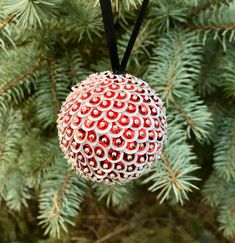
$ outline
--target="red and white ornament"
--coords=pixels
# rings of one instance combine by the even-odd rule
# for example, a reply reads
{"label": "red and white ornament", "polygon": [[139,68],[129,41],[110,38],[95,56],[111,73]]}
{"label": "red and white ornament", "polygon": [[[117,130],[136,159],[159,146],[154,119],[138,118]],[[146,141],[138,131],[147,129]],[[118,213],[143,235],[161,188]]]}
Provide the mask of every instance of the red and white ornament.
{"label": "red and white ornament", "polygon": [[166,141],[166,130],[167,126],[166,121],[165,109],[162,102],[153,89],[151,89],[147,83],[129,74],[114,75],[112,72],[108,71],[90,75],[87,79],[79,84],[75,85],[61,108],[61,112],[58,116],[58,131],[61,149],[62,149],[69,164],[85,178],[99,182],[104,182],[109,184],[118,183],[123,183],[139,177],[151,167],[160,157],[163,146]]}

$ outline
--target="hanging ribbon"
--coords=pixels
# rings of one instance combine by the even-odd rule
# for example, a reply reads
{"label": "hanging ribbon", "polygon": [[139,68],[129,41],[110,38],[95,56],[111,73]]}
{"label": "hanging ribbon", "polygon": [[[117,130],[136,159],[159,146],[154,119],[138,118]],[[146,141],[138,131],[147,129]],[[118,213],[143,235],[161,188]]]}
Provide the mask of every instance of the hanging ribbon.
{"label": "hanging ribbon", "polygon": [[103,18],[105,32],[108,45],[110,58],[112,67],[113,73],[117,74],[121,74],[125,73],[125,70],[132,50],[137,37],[141,27],[144,17],[145,12],[147,8],[149,1],[150,0],[144,0],[141,7],[140,12],[137,19],[132,33],[122,60],[120,65],[117,49],[117,44],[114,27],[111,2],[110,0],[100,0],[100,4]]}

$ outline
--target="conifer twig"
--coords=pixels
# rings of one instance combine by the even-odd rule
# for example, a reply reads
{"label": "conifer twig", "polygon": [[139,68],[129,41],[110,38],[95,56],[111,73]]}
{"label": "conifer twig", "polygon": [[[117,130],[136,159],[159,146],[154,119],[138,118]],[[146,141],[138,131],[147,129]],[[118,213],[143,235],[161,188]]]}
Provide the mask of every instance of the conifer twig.
{"label": "conifer twig", "polygon": [[232,128],[231,140],[228,147],[227,155],[228,159],[227,163],[230,170],[233,170],[234,167],[233,162],[233,154],[235,142],[235,120],[234,120]]}
{"label": "conifer twig", "polygon": [[174,174],[170,167],[169,166],[169,162],[167,157],[165,153],[163,152],[161,156],[161,158],[165,166],[165,167],[169,173],[169,174],[172,179],[173,184],[175,185],[177,189],[181,189],[181,185],[177,182],[177,178]]}
{"label": "conifer twig", "polygon": [[3,29],[15,18],[16,14],[12,13],[14,14],[12,14],[5,19],[1,24],[0,22],[0,31]]}
{"label": "conifer twig", "polygon": [[210,62],[208,62],[201,75],[202,78],[200,80],[200,84],[205,84],[208,80],[209,73],[210,73],[218,58],[219,58],[220,50],[221,45],[220,45],[218,41],[213,49],[214,50],[213,53],[213,58],[210,59]]}
{"label": "conifer twig", "polygon": [[126,226],[124,226],[120,228],[115,231],[112,232],[101,238],[94,242],[96,243],[100,243],[105,242],[111,238],[112,237],[124,231],[125,231],[129,228],[127,224]]}
{"label": "conifer twig", "polygon": [[50,156],[45,159],[32,173],[32,175],[34,178],[37,174],[39,172],[44,168],[45,168],[46,165],[55,157],[61,153],[61,149],[59,148],[58,147],[55,151],[51,152]]}
{"label": "conifer twig", "polygon": [[73,174],[73,171],[68,171],[64,179],[64,181],[60,190],[54,193],[53,196],[52,201],[53,199],[54,208],[55,210],[53,216],[56,216],[54,217],[59,218],[61,215],[61,207],[62,201],[65,195],[66,190],[70,182],[71,178]]}
{"label": "conifer twig", "polygon": [[51,61],[50,66],[50,74],[51,86],[51,90],[53,98],[54,110],[54,115],[56,119],[57,117],[57,115],[59,107],[57,96],[56,90],[56,86],[55,71],[55,61]]}
{"label": "conifer twig", "polygon": [[[202,12],[207,10],[208,9],[212,8],[221,3],[226,3],[229,1],[227,0],[214,0],[212,1],[207,3],[201,6],[193,8],[191,13],[188,19],[191,19],[197,16]],[[234,0],[230,0],[231,2]]]}
{"label": "conifer twig", "polygon": [[1,137],[3,138],[3,141],[1,141],[0,146],[0,161],[1,161],[4,151],[3,151],[5,143],[7,139],[6,133],[7,135],[7,129],[2,129]]}
{"label": "conifer twig", "polygon": [[199,29],[204,30],[228,30],[228,29],[230,30],[235,29],[235,23],[220,24],[211,23],[209,24],[195,24],[191,23],[186,25],[186,28],[191,28],[201,30]]}
{"label": "conifer twig", "polygon": [[176,102],[174,102],[175,107],[186,120],[189,126],[193,127],[194,125],[192,119],[187,115],[185,111],[183,111],[179,104]]}
{"label": "conifer twig", "polygon": [[25,78],[32,75],[33,74],[39,69],[48,63],[48,61],[46,60],[42,60],[44,61],[39,62],[34,68],[21,74],[15,79],[11,80],[12,81],[7,82],[7,84],[1,88],[0,89],[0,96],[1,96],[7,91],[15,85],[20,81]]}

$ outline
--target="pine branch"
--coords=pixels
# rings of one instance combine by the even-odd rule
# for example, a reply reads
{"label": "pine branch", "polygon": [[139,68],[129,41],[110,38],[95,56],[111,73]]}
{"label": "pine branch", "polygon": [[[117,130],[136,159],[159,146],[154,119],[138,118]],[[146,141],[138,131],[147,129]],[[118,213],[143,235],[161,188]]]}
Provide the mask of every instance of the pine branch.
{"label": "pine branch", "polygon": [[187,22],[187,15],[188,9],[185,4],[180,1],[168,0],[170,1],[153,1],[153,5],[150,9],[150,17],[152,17],[154,21],[154,25],[152,27],[154,30],[157,26],[158,32],[164,32],[169,30],[172,26],[176,27],[181,25],[186,22]]}
{"label": "pine branch", "polygon": [[100,36],[101,31],[103,31],[103,24],[101,19],[101,15],[100,8],[94,6],[92,2],[84,0],[80,0],[79,2],[71,0],[68,0],[63,6],[66,15],[65,19],[59,22],[51,22],[54,29],[53,25],[55,25],[61,29],[61,26],[64,26],[67,31],[72,32],[71,34],[67,33],[65,34],[66,39],[70,37],[74,40],[75,38],[79,42],[87,40],[93,42],[94,36]]}
{"label": "pine branch", "polygon": [[65,99],[69,92],[70,84],[71,80],[69,78],[69,69],[66,58],[55,60],[53,65],[47,66],[39,73],[38,79],[36,85],[36,102],[37,108],[36,115],[39,122],[44,128],[51,126],[54,127],[57,119],[58,108],[60,107],[62,103]]}
{"label": "pine branch", "polygon": [[222,3],[224,4],[228,4],[226,3],[231,2],[234,0],[213,0],[209,1],[205,3],[203,1],[203,4],[196,7],[192,9],[192,11],[190,15],[189,14],[189,19],[191,19],[197,16],[202,12],[204,12],[209,9],[217,7],[217,6]]}
{"label": "pine branch", "polygon": [[176,109],[182,116],[187,122],[187,123],[193,130],[195,127],[194,122],[192,120],[182,108],[182,106],[181,108],[178,102],[174,102],[174,105]]}
{"label": "pine branch", "polygon": [[61,151],[58,145],[58,141],[57,137],[53,138],[43,137],[41,129],[36,128],[30,128],[30,133],[28,130],[25,135],[21,141],[21,152],[19,156],[19,167],[25,174],[27,179],[27,183],[37,189],[45,178],[48,172],[54,164],[57,159],[61,156]]}
{"label": "pine branch", "polygon": [[189,92],[193,90],[193,86],[196,78],[197,78],[200,71],[201,54],[201,47],[196,37],[195,33],[189,32],[180,31],[180,32],[173,31],[168,33],[158,41],[158,46],[154,50],[147,73],[147,77],[146,80],[152,80],[150,83],[153,87],[157,89],[162,99],[166,101],[167,104],[174,101],[177,97],[183,99],[189,96]]}
{"label": "pine branch", "polygon": [[234,45],[228,45],[227,51],[223,57],[221,59],[221,63],[219,67],[219,70],[221,74],[221,78],[223,81],[224,82],[219,82],[219,87],[222,87],[225,92],[225,93],[230,100],[230,98],[234,99],[235,97],[235,81],[234,77],[235,73],[235,65],[234,61],[235,57],[235,51],[234,53],[235,48]]}
{"label": "pine branch", "polygon": [[176,188],[178,190],[182,189],[182,187],[177,181],[177,176],[178,176],[177,174],[179,173],[174,174],[174,173],[170,167],[170,163],[168,157],[167,159],[167,155],[163,152],[161,156],[161,159],[164,164],[165,167],[168,172],[171,179],[172,183]]}
{"label": "pine branch", "polygon": [[35,170],[33,171],[31,176],[33,177],[37,176],[38,173],[42,173],[42,172],[45,168],[46,167],[47,167],[50,162],[59,155],[61,154],[61,149],[59,148],[55,149],[54,151],[50,151],[50,156],[46,157],[40,164],[37,168],[33,169]]}
{"label": "pine branch", "polygon": [[56,119],[58,113],[59,107],[58,100],[56,92],[56,86],[55,71],[55,62],[53,61],[51,61],[50,66],[50,73],[51,87],[53,99],[54,107],[53,105],[54,109],[54,115]]}
{"label": "pine branch", "polygon": [[1,127],[1,135],[3,139],[1,140],[0,147],[0,161],[2,160],[4,152],[4,146],[6,142],[7,138],[7,133],[8,129],[3,127]]}
{"label": "pine branch", "polygon": [[10,0],[6,2],[5,1],[3,7],[5,14],[10,14],[10,15],[14,14],[17,21],[17,24],[22,27],[25,28],[30,27],[28,28],[36,27],[38,24],[41,28],[42,26],[42,22],[46,20],[48,17],[52,17],[57,14],[58,9],[60,8],[59,6],[60,0],[45,0],[41,1],[21,0]]}
{"label": "pine branch", "polygon": [[124,185],[113,185],[97,184],[97,183],[93,185],[93,187],[95,191],[96,196],[97,196],[99,201],[103,200],[104,198],[106,201],[106,206],[108,207],[112,206],[113,207],[125,208],[126,207],[132,203],[134,199],[132,184],[123,186]]}
{"label": "pine branch", "polygon": [[161,156],[161,158],[163,162],[165,167],[169,173],[169,174],[172,179],[172,183],[177,187],[175,188],[179,189],[182,187],[177,183],[176,179],[177,175],[174,175],[174,174],[170,167],[169,168],[170,163],[168,159],[166,154],[163,152]]}
{"label": "pine branch", "polygon": [[219,47],[220,47],[218,43],[214,46],[212,53],[213,51],[213,55],[212,58],[211,58],[209,63],[207,63],[207,65],[204,69],[201,75],[202,79],[200,81],[201,83],[205,83],[208,79],[209,73],[211,72],[212,68],[214,65],[218,57],[220,52],[218,51]]}
{"label": "pine branch", "polygon": [[27,199],[28,201],[31,197],[31,194],[29,186],[27,185],[25,176],[23,172],[14,168],[10,168],[8,172],[10,180],[6,182],[6,194],[5,201],[6,199],[6,204],[9,208],[18,211],[22,210],[22,206],[28,207]]}
{"label": "pine branch", "polygon": [[227,30],[225,31],[230,30],[234,30],[235,28],[235,23],[230,23],[224,24],[226,23],[222,24],[224,23],[219,24],[213,23],[209,23],[211,24],[187,24],[186,27],[194,29],[203,30]]}
{"label": "pine branch", "polygon": [[40,195],[39,202],[40,214],[37,218],[41,221],[38,223],[45,228],[45,234],[49,234],[54,237],[59,237],[61,228],[67,232],[67,225],[74,225],[70,218],[77,216],[80,209],[80,205],[82,200],[85,193],[86,187],[85,182],[77,175],[72,171],[67,169],[67,164],[65,160],[60,157],[55,160],[55,163],[48,172],[47,175],[42,184],[42,189]]}
{"label": "pine branch", "polygon": [[26,71],[26,72],[21,74],[15,79],[8,81],[4,86],[0,87],[0,96],[2,96],[13,87],[17,85],[19,82],[28,77],[33,75],[34,73],[45,65],[47,64],[47,60],[42,60],[44,61],[40,61],[38,64],[37,63],[35,67],[30,70]]}
{"label": "pine branch", "polygon": [[218,220],[221,224],[220,228],[218,229],[223,230],[223,232],[224,236],[229,239],[234,239],[235,231],[235,200],[234,191],[229,188],[227,195],[225,195],[221,208],[220,207],[220,212],[218,216]]}
{"label": "pine branch", "polygon": [[11,110],[6,113],[8,114],[1,114],[0,129],[0,159],[2,167],[3,167],[9,163],[10,164],[14,161],[15,161],[18,155],[18,151],[21,134],[22,128],[22,116],[20,112],[11,109]]}
{"label": "pine branch", "polygon": [[0,31],[1,31],[14,19],[16,15],[14,14],[12,14],[6,18],[1,24],[0,22]]}
{"label": "pine branch", "polygon": [[184,28],[190,28],[194,30],[197,30],[202,33],[203,37],[203,38],[204,43],[207,37],[207,33],[213,35],[213,38],[221,41],[223,45],[224,49],[226,49],[226,45],[227,39],[231,42],[234,38],[234,31],[235,27],[234,20],[234,2],[232,1],[224,1],[226,2],[221,2],[215,5],[212,5],[215,7],[210,8],[206,8],[205,11],[200,11],[197,16],[196,16],[187,22],[184,26]]}
{"label": "pine branch", "polygon": [[[77,84],[78,83],[82,81],[80,80],[85,80],[89,73],[89,72],[85,67],[84,62],[80,55],[79,50],[75,50],[75,51],[69,53],[66,59],[67,59],[68,67],[68,75],[71,80],[70,84],[73,85]],[[103,70],[105,70],[104,68]]]}
{"label": "pine branch", "polygon": [[59,191],[55,193],[54,192],[53,199],[53,203],[55,207],[55,211],[53,217],[54,217],[58,220],[61,214],[61,211],[62,201],[65,195],[65,191],[66,191],[69,185],[71,178],[74,173],[73,171],[68,171],[65,176],[63,183]]}
{"label": "pine branch", "polygon": [[[222,125],[220,127],[219,134],[215,147],[216,149],[214,154],[214,158],[215,162],[214,166],[218,173],[220,177],[226,179],[224,180],[230,181],[234,179],[235,177],[235,123],[234,116],[229,115],[231,116],[224,117]],[[229,135],[229,140],[228,137],[228,133]]]}
{"label": "pine branch", "polygon": [[228,161],[228,165],[230,166],[228,166],[230,170],[233,170],[234,164],[233,166],[233,162],[235,158],[234,158],[235,142],[235,118],[234,120],[231,137],[228,147],[227,155]]}
{"label": "pine branch", "polygon": [[202,193],[204,197],[204,202],[205,202],[211,206],[218,207],[222,203],[224,196],[224,192],[228,189],[231,184],[231,182],[229,182],[222,180],[221,179],[220,175],[215,171],[213,171],[209,178],[204,185]]}
{"label": "pine branch", "polygon": [[24,173],[18,168],[18,159],[20,148],[20,144],[23,132],[22,131],[23,125],[21,112],[16,110],[10,109],[4,117],[1,113],[0,136],[1,139],[0,144],[0,160],[1,164],[0,169],[0,196],[6,201],[6,205],[11,209],[17,210],[21,210],[22,205],[27,206],[27,201],[30,197],[29,189],[25,179]]}
{"label": "pine branch", "polygon": [[175,115],[175,119],[179,122],[182,122],[186,127],[186,132],[188,137],[191,138],[192,136],[191,131],[195,135],[196,139],[201,143],[203,143],[210,136],[209,132],[212,125],[212,116],[208,109],[208,107],[200,100],[198,96],[196,96],[194,92],[191,92],[189,98],[185,98],[184,100],[180,99],[174,101],[172,106],[168,106]]}
{"label": "pine branch", "polygon": [[94,243],[98,243],[107,242],[107,240],[111,239],[110,238],[112,239],[115,235],[120,234],[120,233],[125,231],[128,230],[129,226],[130,225],[125,225],[108,234],[94,242]]}
{"label": "pine branch", "polygon": [[208,43],[204,46],[203,61],[202,67],[201,74],[197,81],[196,88],[200,95],[204,97],[211,94],[215,92],[221,81],[222,77],[222,73],[220,69],[221,61],[221,57],[223,54],[222,46],[219,42],[212,40],[208,41]]}

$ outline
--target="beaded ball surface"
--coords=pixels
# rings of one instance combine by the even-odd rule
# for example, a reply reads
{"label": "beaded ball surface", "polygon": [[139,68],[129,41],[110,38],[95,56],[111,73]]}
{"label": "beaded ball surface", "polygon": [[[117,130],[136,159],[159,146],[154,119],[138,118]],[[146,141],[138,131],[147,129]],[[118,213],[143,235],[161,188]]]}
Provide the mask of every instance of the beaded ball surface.
{"label": "beaded ball surface", "polygon": [[104,182],[109,184],[118,183],[123,183],[139,177],[150,168],[160,157],[163,146],[166,141],[166,130],[167,126],[166,121],[165,109],[162,102],[153,89],[151,89],[147,83],[129,74],[115,75],[111,71],[107,71],[90,75],[86,80],[74,86],[71,92],[62,106],[61,112],[58,116],[58,131],[61,149],[62,149],[69,164],[85,178],[99,182]]}

